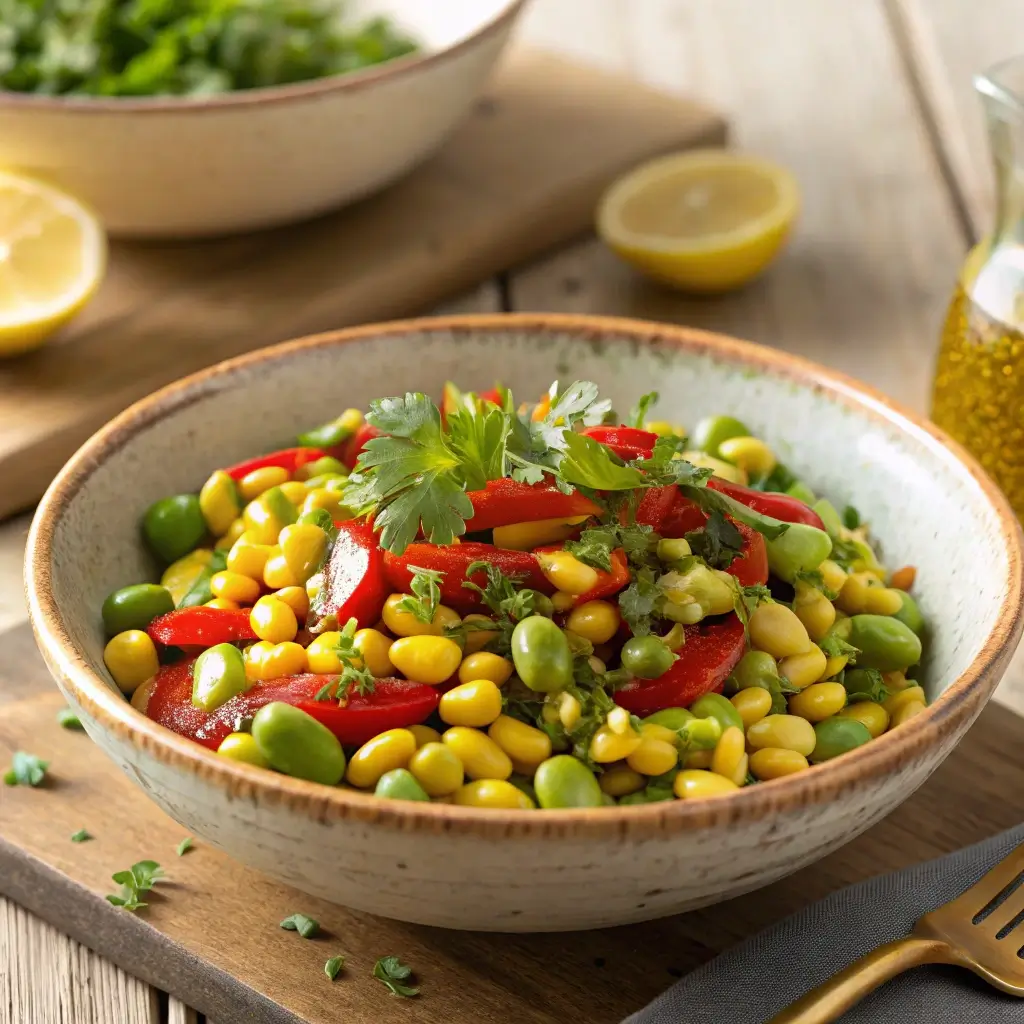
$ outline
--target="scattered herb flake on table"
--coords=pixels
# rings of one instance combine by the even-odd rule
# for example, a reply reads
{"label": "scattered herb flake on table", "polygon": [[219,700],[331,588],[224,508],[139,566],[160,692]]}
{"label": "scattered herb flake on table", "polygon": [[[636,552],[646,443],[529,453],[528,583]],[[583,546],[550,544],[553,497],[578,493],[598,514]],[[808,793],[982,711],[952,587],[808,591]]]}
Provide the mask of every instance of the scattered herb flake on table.
{"label": "scattered herb flake on table", "polygon": [[345,957],[342,955],[337,955],[327,960],[324,966],[324,971],[327,977],[333,982],[345,965]]}
{"label": "scattered herb flake on table", "polygon": [[42,783],[50,763],[32,754],[22,751],[18,751],[13,754],[11,768],[3,775],[4,783],[9,786],[20,785],[36,787]]}
{"label": "scattered herb flake on table", "polygon": [[107,895],[106,899],[112,904],[130,911],[149,905],[139,900],[140,895],[151,890],[156,883],[166,877],[163,870],[157,862],[150,860],[145,860],[136,863],[129,869],[116,872],[111,879],[122,886],[121,895]]}
{"label": "scattered herb flake on table", "polygon": [[183,839],[176,847],[176,853],[178,857],[182,856],[192,848],[194,839],[190,836]]}
{"label": "scattered herb flake on table", "polygon": [[300,913],[290,915],[280,922],[280,927],[285,930],[296,931],[302,938],[309,939],[315,937],[319,931],[319,923],[314,919]]}
{"label": "scattered herb flake on table", "polygon": [[413,978],[413,970],[408,966],[403,964],[397,956],[390,955],[381,958],[376,962],[373,972],[373,977],[379,980],[388,988],[392,995],[408,998],[418,996],[420,992],[419,986],[411,986],[404,983]]}
{"label": "scattered herb flake on table", "polygon": [[59,710],[56,717],[58,724],[63,728],[71,730],[83,730],[82,724],[75,712],[68,706]]}
{"label": "scattered herb flake on table", "polygon": [[91,840],[94,838],[86,829],[80,829],[71,835],[71,841],[74,843],[79,843]]}

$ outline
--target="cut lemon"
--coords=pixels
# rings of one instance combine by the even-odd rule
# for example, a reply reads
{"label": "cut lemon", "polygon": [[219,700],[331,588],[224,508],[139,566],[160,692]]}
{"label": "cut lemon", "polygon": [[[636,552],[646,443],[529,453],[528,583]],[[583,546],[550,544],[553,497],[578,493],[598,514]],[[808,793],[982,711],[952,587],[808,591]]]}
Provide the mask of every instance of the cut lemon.
{"label": "cut lemon", "polygon": [[638,168],[612,185],[600,202],[597,225],[601,237],[622,258],[658,280],[689,291],[719,292],[738,287],[755,278],[773,259],[785,241],[799,208],[796,180],[787,170],[764,160],[720,150],[700,150],[662,157]]}
{"label": "cut lemon", "polygon": [[71,196],[38,181],[0,171],[0,355],[20,353],[36,347],[80,310],[94,293],[102,277],[106,258],[105,235],[96,217]]}

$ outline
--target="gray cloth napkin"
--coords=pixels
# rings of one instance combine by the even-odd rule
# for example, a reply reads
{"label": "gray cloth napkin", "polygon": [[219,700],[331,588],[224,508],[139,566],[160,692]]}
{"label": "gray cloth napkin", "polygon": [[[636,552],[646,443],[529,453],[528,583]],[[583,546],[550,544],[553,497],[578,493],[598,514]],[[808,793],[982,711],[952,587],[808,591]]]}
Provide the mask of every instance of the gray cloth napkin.
{"label": "gray cloth napkin", "polygon": [[[908,934],[917,918],[960,894],[1024,840],[1024,824],[981,843],[942,858],[854,885],[815,903],[695,970],[642,1010],[630,1016],[623,1024],[762,1024],[812,988],[878,945]],[[913,969],[883,986],[840,1019],[845,1024],[1023,1024],[1024,1002],[997,992],[965,969],[943,966]],[[1012,938],[1024,946],[1024,929]]]}

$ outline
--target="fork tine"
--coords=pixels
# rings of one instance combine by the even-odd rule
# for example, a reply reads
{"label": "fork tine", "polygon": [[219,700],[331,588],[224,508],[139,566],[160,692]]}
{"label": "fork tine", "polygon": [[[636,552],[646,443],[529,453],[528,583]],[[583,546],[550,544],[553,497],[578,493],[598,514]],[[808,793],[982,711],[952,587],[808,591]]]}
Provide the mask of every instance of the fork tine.
{"label": "fork tine", "polygon": [[[1024,844],[1020,844],[1015,851],[985,875],[955,901],[971,918],[973,924],[979,925],[989,922],[994,914],[1004,922],[1024,906],[1024,885],[1019,881],[1024,873]],[[1003,912],[1012,903],[1015,908],[1008,914]],[[1004,899],[1003,894],[1009,889],[1011,890]]]}

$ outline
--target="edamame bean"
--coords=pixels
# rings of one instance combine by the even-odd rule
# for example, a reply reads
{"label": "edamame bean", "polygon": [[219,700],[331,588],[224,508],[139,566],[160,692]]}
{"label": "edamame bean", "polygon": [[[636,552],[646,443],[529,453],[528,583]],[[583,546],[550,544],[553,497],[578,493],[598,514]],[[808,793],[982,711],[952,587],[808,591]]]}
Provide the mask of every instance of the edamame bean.
{"label": "edamame bean", "polygon": [[701,419],[695,426],[691,440],[693,446],[717,458],[720,454],[720,446],[722,442],[735,437],[744,437],[751,436],[750,430],[738,419],[728,416],[712,416]]}
{"label": "edamame bean", "polygon": [[820,499],[812,504],[812,509],[820,517],[829,536],[833,540],[837,540],[841,537],[842,523],[840,515],[833,505],[826,499]]}
{"label": "edamame bean", "polygon": [[617,802],[621,806],[627,806],[640,805],[658,802],[662,802],[674,799],[674,795],[672,789],[661,787],[649,786],[642,790],[619,798]]}
{"label": "edamame bean", "polygon": [[233,697],[249,688],[251,684],[246,676],[244,659],[238,648],[229,643],[222,643],[206,650],[197,659],[193,667],[192,704],[208,712],[214,711]]}
{"label": "edamame bean", "polygon": [[779,682],[778,666],[774,657],[766,652],[750,650],[744,654],[733,670],[732,678],[738,691],[753,687],[758,687],[764,689],[770,689]]}
{"label": "edamame bean", "polygon": [[832,541],[827,533],[807,524],[799,523],[791,523],[786,531],[774,539],[766,541],[769,566],[773,574],[781,579],[791,583],[795,580],[797,573],[815,570],[828,558],[832,550]]}
{"label": "edamame bean", "polygon": [[656,679],[665,673],[675,661],[676,657],[661,640],[653,636],[632,637],[626,642],[621,651],[621,662],[623,667],[635,676],[646,679]]}
{"label": "edamame bean", "polygon": [[258,710],[252,721],[251,733],[261,751],[273,768],[287,775],[335,786],[344,775],[346,761],[340,742],[328,728],[300,709],[281,702],[273,702]]}
{"label": "edamame bean", "polygon": [[706,693],[690,706],[690,710],[695,717],[701,719],[712,718],[719,722],[723,732],[730,727],[737,727],[742,731],[744,727],[740,714],[728,699],[717,693]]}
{"label": "edamame bean", "polygon": [[917,635],[922,637],[925,627],[925,621],[914,598],[904,591],[898,591],[903,599],[902,606],[892,617],[903,623]]}
{"label": "edamame bean", "polygon": [[537,769],[534,784],[539,806],[544,809],[600,806],[603,802],[603,794],[593,773],[580,761],[569,755],[557,755],[543,762]]}
{"label": "edamame bean", "polygon": [[874,668],[884,672],[906,669],[920,660],[922,649],[921,640],[908,625],[896,618],[869,614],[851,616],[848,642],[858,649],[857,664],[863,668]]}
{"label": "edamame bean", "polygon": [[201,509],[198,496],[193,494],[183,494],[162,499],[151,505],[144,514],[142,526],[144,536],[151,550],[161,559],[168,564],[182,557],[198,546],[208,531]]}
{"label": "edamame bean", "polygon": [[836,757],[870,741],[872,737],[867,727],[861,722],[849,717],[837,716],[817,723],[814,727],[816,743],[808,759],[813,763],[819,763]]}
{"label": "edamame bean", "polygon": [[399,768],[387,772],[379,779],[374,792],[376,796],[389,799],[419,801],[429,801],[429,796],[408,769]]}
{"label": "edamame bean", "polygon": [[688,710],[681,708],[664,708],[642,719],[642,725],[652,724],[662,726],[675,731],[685,727],[688,723],[694,720],[696,716]]}
{"label": "edamame bean", "polygon": [[566,689],[573,682],[573,659],[569,643],[564,633],[552,620],[540,615],[533,615],[522,620],[516,625],[511,638],[511,651],[517,674],[524,684],[532,690],[540,692],[555,692]]}
{"label": "edamame bean", "polygon": [[809,486],[802,481],[798,480],[785,489],[784,493],[799,500],[811,507],[816,501],[816,496]]}
{"label": "edamame bean", "polygon": [[109,637],[128,630],[145,630],[153,619],[174,609],[173,597],[167,588],[156,584],[137,584],[121,588],[109,595],[103,603],[101,612],[105,631]]}

